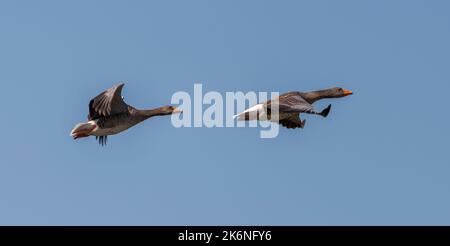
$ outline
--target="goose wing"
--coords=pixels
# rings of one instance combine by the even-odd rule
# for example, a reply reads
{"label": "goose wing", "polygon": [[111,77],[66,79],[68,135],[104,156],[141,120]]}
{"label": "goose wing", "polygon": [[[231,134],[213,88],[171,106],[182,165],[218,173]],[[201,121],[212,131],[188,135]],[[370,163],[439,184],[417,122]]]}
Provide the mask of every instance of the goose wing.
{"label": "goose wing", "polygon": [[277,106],[279,107],[279,112],[282,113],[292,113],[296,112],[301,113],[309,113],[314,112],[314,110],[313,106],[309,103],[297,92],[289,92],[279,96],[278,98],[270,100],[266,102],[267,106],[267,107],[271,109],[272,107]]}
{"label": "goose wing", "polygon": [[128,106],[123,100],[121,96],[121,92],[124,85],[125,84],[121,83],[101,93],[90,101],[89,106],[89,112],[88,119],[93,120],[101,117],[105,117],[117,114],[128,113]]}
{"label": "goose wing", "polygon": [[299,128],[303,128],[305,123],[305,120],[302,121],[299,117],[299,113],[293,113],[289,115],[289,117],[279,120],[279,124],[287,128],[292,129]]}

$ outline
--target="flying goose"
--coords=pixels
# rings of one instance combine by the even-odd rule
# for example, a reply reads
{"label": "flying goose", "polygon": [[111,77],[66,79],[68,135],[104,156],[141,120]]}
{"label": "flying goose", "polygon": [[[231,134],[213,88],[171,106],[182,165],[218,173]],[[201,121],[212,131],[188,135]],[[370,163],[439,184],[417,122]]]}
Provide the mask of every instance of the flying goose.
{"label": "flying goose", "polygon": [[96,137],[101,145],[105,145],[107,140],[107,136],[119,133],[145,120],[154,116],[158,116],[169,115],[175,113],[181,113],[181,110],[172,106],[165,106],[148,110],[140,110],[126,104],[123,100],[121,93],[124,83],[121,83],[101,93],[90,101],[89,106],[88,122],[84,123],[80,123],[76,125],[70,134],[74,139],[86,137],[92,135]]}
{"label": "flying goose", "polygon": [[[331,108],[331,104],[320,112],[317,112],[312,105],[315,101],[327,98],[338,98],[347,96],[353,94],[352,91],[337,87],[328,89],[309,92],[299,92],[295,91],[286,93],[279,96],[279,97],[254,106],[237,115],[233,116],[238,120],[242,120],[246,121],[251,120],[267,120],[278,123],[287,128],[303,128],[305,124],[305,120],[300,120],[300,113],[315,114],[326,118]],[[273,107],[278,107],[278,122],[276,119],[277,117],[272,117],[271,112],[277,110]]]}

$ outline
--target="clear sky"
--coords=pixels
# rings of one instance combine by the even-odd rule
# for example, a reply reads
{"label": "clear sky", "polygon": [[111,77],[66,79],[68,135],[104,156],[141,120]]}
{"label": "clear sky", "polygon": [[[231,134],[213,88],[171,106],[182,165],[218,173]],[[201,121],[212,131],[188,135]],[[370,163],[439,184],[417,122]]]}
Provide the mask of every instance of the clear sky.
{"label": "clear sky", "polygon": [[[450,28],[450,1],[368,1],[44,1],[2,1],[0,5],[0,72],[2,109],[0,147],[0,225],[450,225],[450,160],[449,156]],[[101,147],[92,137],[74,141],[68,134],[75,124],[86,120],[89,99],[120,81],[127,82],[123,92],[126,102],[139,108],[150,108],[169,104],[172,93],[182,90],[192,93],[194,83],[202,83],[205,91],[306,91],[338,86],[353,90],[355,95],[344,98],[317,102],[316,108],[321,109],[330,102],[333,106],[328,119],[308,115],[305,130],[282,129],[276,139],[259,139],[259,128],[173,128],[168,117],[153,118],[121,134],[110,137],[107,147]]]}

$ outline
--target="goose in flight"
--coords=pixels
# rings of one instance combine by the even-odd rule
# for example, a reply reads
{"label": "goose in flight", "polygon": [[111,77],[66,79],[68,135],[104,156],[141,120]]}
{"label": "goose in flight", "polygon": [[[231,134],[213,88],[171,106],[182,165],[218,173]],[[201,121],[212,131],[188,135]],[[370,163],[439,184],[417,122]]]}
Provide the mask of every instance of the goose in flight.
{"label": "goose in flight", "polygon": [[140,110],[126,104],[123,100],[121,93],[124,84],[121,83],[101,93],[90,101],[89,106],[88,122],[77,124],[73,129],[70,134],[74,139],[86,137],[94,135],[101,145],[105,145],[107,140],[107,136],[119,133],[141,122],[154,116],[170,115],[174,113],[181,113],[181,110],[172,106],[165,106],[148,110]]}
{"label": "goose in flight", "polygon": [[[331,104],[320,112],[315,110],[312,105],[315,101],[327,98],[339,98],[354,94],[352,91],[337,87],[328,89],[309,92],[290,92],[280,95],[279,97],[254,106],[237,115],[233,116],[238,120],[242,120],[246,121],[251,120],[267,120],[278,123],[287,128],[303,128],[305,124],[305,120],[300,120],[300,113],[314,114],[326,117],[330,111],[331,107]],[[272,111],[276,112],[277,109],[273,107],[278,107],[278,117],[272,117]]]}

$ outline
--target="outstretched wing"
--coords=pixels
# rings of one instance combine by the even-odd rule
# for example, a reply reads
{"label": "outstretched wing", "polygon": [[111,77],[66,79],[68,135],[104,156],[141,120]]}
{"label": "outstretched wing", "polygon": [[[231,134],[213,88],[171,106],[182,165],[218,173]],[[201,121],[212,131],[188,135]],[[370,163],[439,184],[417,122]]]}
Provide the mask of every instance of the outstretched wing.
{"label": "outstretched wing", "polygon": [[273,105],[277,104],[280,112],[287,113],[297,112],[302,113],[310,113],[314,111],[314,110],[313,106],[304,99],[303,98],[298,92],[288,92],[278,97],[277,99],[271,100],[271,104]]}
{"label": "outstretched wing", "polygon": [[279,124],[287,128],[292,129],[299,128],[303,128],[305,123],[305,120],[302,121],[299,117],[299,113],[292,113],[290,116],[281,120],[279,120]]}
{"label": "outstretched wing", "polygon": [[296,112],[301,113],[310,113],[314,112],[314,110],[313,106],[309,103],[297,92],[289,92],[279,96],[279,97],[266,102],[267,106],[267,107],[272,109],[272,107],[277,106],[279,107],[279,112],[282,113],[292,113]]}
{"label": "outstretched wing", "polygon": [[88,119],[91,120],[112,115],[126,113],[128,112],[128,106],[123,100],[121,96],[121,92],[124,85],[125,84],[121,83],[101,93],[90,101],[89,106],[89,112]]}

